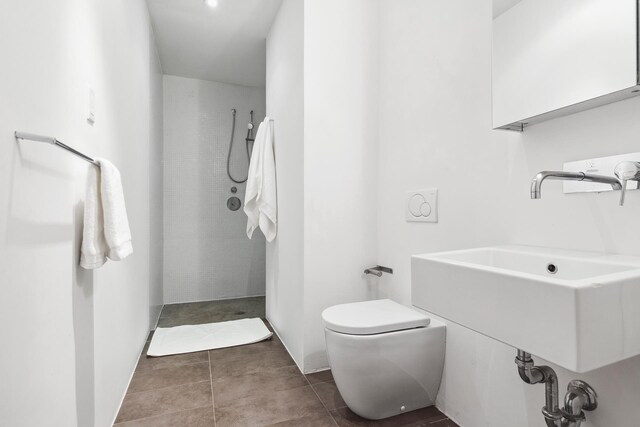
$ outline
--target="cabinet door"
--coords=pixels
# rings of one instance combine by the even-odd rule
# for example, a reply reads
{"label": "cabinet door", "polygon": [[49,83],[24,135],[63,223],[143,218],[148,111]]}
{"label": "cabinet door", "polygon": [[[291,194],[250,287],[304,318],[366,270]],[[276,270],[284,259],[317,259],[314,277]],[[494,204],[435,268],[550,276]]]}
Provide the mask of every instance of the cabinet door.
{"label": "cabinet door", "polygon": [[522,0],[493,20],[493,128],[521,130],[524,126],[636,95],[638,83],[638,0]]}

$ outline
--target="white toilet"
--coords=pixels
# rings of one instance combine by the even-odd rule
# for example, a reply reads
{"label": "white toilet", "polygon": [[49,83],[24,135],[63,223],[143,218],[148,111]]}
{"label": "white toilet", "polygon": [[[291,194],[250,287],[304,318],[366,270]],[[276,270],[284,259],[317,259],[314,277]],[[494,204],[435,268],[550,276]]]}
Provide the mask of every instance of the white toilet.
{"label": "white toilet", "polygon": [[412,309],[387,299],[331,306],[322,312],[324,325],[328,359],[338,389],[349,408],[358,415],[370,419],[381,419],[428,406],[433,405],[439,388],[443,370],[445,350],[445,325]]}

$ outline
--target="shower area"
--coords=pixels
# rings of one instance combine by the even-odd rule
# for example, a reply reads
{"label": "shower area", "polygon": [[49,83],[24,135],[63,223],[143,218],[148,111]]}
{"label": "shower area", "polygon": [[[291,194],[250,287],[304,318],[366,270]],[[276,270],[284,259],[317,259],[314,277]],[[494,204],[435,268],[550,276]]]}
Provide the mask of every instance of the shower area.
{"label": "shower area", "polygon": [[[265,88],[244,86],[164,75],[164,202],[164,267],[163,272],[165,309],[159,325],[163,327],[163,318],[169,315],[183,323],[214,322],[243,317],[264,317],[265,273],[265,241],[262,233],[255,233],[250,241],[246,234],[247,217],[243,209],[249,160],[247,147],[252,148],[251,139],[265,115]],[[171,304],[202,302],[200,311],[193,304],[184,307],[184,314],[174,313],[182,308]],[[204,302],[221,301],[213,305]],[[249,129],[252,121],[256,129]]]}

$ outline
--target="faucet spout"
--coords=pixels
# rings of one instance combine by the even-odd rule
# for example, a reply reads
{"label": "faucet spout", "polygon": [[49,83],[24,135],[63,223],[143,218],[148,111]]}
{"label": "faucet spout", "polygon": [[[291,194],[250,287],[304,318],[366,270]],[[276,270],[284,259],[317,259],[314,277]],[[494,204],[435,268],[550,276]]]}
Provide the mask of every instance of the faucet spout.
{"label": "faucet spout", "polygon": [[614,177],[592,174],[581,172],[549,171],[540,171],[533,179],[531,183],[531,199],[540,199],[542,183],[547,179],[562,180],[579,181],[594,182],[608,184],[612,186],[613,190],[621,190],[622,188],[619,180]]}

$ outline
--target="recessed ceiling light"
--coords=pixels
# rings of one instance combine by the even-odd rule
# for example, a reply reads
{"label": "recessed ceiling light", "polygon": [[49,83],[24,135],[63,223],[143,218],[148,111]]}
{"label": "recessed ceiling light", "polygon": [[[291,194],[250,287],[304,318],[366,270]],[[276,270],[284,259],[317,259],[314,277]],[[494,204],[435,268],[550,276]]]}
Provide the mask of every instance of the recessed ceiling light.
{"label": "recessed ceiling light", "polygon": [[210,7],[211,8],[216,8],[218,5],[218,0],[204,0],[206,5]]}

